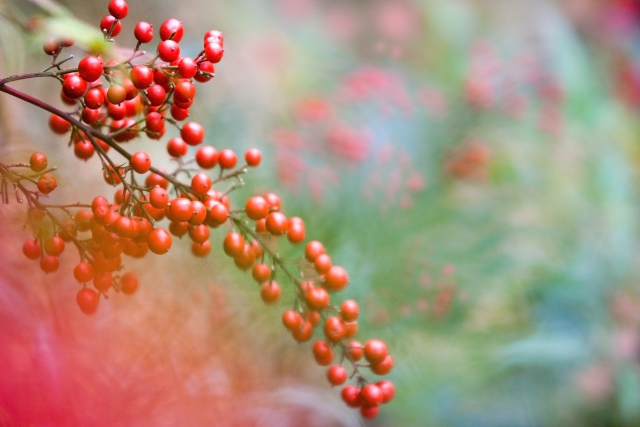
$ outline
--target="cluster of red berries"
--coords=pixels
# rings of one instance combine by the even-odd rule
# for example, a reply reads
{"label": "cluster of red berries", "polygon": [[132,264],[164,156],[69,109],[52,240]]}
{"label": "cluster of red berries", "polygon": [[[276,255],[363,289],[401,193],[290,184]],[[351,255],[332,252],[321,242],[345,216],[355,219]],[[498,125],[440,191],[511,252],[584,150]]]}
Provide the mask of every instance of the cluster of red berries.
{"label": "cluster of red berries", "polygon": [[[63,102],[74,107],[71,112],[64,112],[6,86],[15,77],[0,80],[0,90],[52,112],[49,125],[58,134],[71,133],[70,141],[78,158],[86,160],[97,154],[101,162],[104,180],[117,188],[111,201],[102,195],[94,197],[90,204],[52,205],[42,199],[56,187],[55,177],[47,170],[47,157],[41,153],[34,153],[28,164],[0,165],[3,189],[9,181],[27,198],[30,224],[35,236],[24,243],[23,252],[29,259],[40,260],[41,269],[48,273],[58,269],[60,256],[69,242],[77,248],[80,258],[72,273],[82,287],[77,294],[77,304],[85,314],[96,313],[101,295],[106,298],[109,289],[131,295],[139,286],[135,274],[122,272],[122,255],[140,259],[150,253],[162,255],[171,249],[173,237],[190,236],[192,254],[204,258],[211,250],[210,229],[227,225],[230,229],[223,238],[222,248],[240,269],[249,271],[259,284],[261,299],[268,304],[276,303],[282,294],[275,273],[284,274],[297,289],[293,307],[283,312],[282,321],[297,342],[310,341],[316,326],[322,322],[325,339],[314,342],[313,355],[321,366],[332,365],[337,351],[339,362],[328,368],[327,377],[331,385],[344,385],[349,375],[343,363],[350,362],[357,384],[344,387],[341,395],[349,406],[360,407],[363,416],[371,418],[377,415],[380,405],[393,399],[394,387],[390,381],[369,382],[361,372],[365,367],[378,375],[385,375],[393,368],[393,361],[383,341],[371,340],[363,344],[352,339],[358,330],[359,305],[348,299],[338,307],[330,304],[330,293],[344,289],[349,281],[347,271],[333,262],[320,241],[307,242],[298,272],[293,273],[277,251],[277,238],[286,236],[291,245],[301,244],[306,238],[305,224],[301,218],[286,216],[281,210],[280,198],[274,192],[248,198],[243,208],[233,210],[227,194],[244,184],[242,174],[261,164],[261,152],[253,147],[244,153],[244,165],[238,166],[238,155],[232,150],[203,145],[205,129],[194,121],[178,124],[186,119],[196,94],[195,82],[209,81],[213,76],[214,65],[222,59],[224,38],[219,31],[209,31],[204,38],[204,48],[195,58],[181,57],[179,44],[184,32],[181,21],[170,19],[161,24],[157,55],[143,64],[132,64],[133,60],[140,57],[139,46],[153,40],[153,26],[144,22],[137,23],[134,33],[138,43],[130,59],[105,62],[100,56],[89,55],[81,59],[76,68],[63,69],[56,59],[63,48],[73,45],[69,40],[46,42],[43,50],[54,57],[51,74],[61,82]],[[145,134],[152,139],[162,139],[168,123],[180,133],[167,141],[167,152],[179,164],[172,173],[156,168],[149,154],[143,151],[130,153],[122,144]],[[119,34],[128,11],[126,0],[110,0],[109,14],[99,24],[108,41]],[[111,148],[127,160],[119,165],[106,153]],[[29,167],[34,174],[29,176],[16,172],[17,167]],[[214,184],[227,182],[225,191],[214,190]],[[214,179],[206,171],[216,167],[220,168]],[[165,218],[169,220],[168,228],[157,225]],[[67,216],[61,220],[54,212],[60,211]],[[189,148],[199,145],[189,159]],[[35,183],[37,190],[30,190],[28,182]]]}
{"label": "cluster of red berries", "polygon": [[[283,311],[282,322],[297,342],[309,341],[313,335],[315,327],[321,325],[324,336],[313,343],[313,355],[319,365],[328,366],[327,379],[334,386],[343,385],[350,376],[343,364],[348,361],[352,367],[351,377],[357,377],[357,386],[347,384],[342,391],[342,398],[350,407],[359,407],[363,416],[369,418],[376,417],[381,404],[391,401],[395,392],[394,384],[386,380],[370,384],[360,372],[366,366],[376,375],[386,375],[392,370],[394,363],[385,343],[378,339],[369,340],[363,345],[358,341],[352,339],[358,330],[359,305],[353,300],[346,300],[338,307],[332,306],[330,294],[344,289],[349,283],[348,272],[342,267],[334,264],[322,243],[314,240],[306,243],[304,259],[298,262],[299,276],[289,271],[272,244],[265,244],[275,238],[286,236],[289,243],[298,244],[304,241],[306,232],[303,220],[297,217],[287,218],[281,211],[280,199],[273,193],[248,198],[244,211],[247,218],[232,216],[232,220],[238,231],[231,231],[224,239],[224,252],[234,258],[236,265],[243,270],[251,269],[252,276],[260,285],[261,299],[271,305],[280,299],[281,288],[274,278],[276,272],[283,271],[297,288],[293,308]],[[339,363],[334,364],[337,351]],[[368,364],[360,363],[363,356]]]}
{"label": "cluster of red berries", "polygon": [[[138,49],[141,44],[150,42],[153,38],[153,25],[140,21],[133,30],[138,43],[131,58],[124,61],[112,60],[105,62],[100,56],[90,55],[81,59],[76,69],[61,70],[55,75],[62,82],[61,97],[64,103],[77,107],[73,114],[80,120],[94,129],[110,134],[117,143],[135,139],[143,130],[150,138],[159,139],[165,134],[167,122],[177,127],[179,122],[186,120],[196,95],[195,82],[208,82],[214,75],[214,64],[221,60],[224,52],[224,38],[221,32],[213,30],[204,34],[204,48],[196,58],[181,57],[179,43],[183,36],[184,30],[182,23],[175,19],[167,19],[160,27],[160,40],[155,57],[145,63],[133,65],[131,61],[143,55]],[[198,145],[204,141],[204,131],[201,125],[195,122],[188,122],[180,126],[180,136],[168,142],[167,151],[174,157],[178,158],[186,155],[188,146]],[[101,20],[100,27],[107,37],[114,37],[120,33],[122,26],[120,20],[127,16],[128,8],[125,1],[113,1],[109,5],[110,14]],[[76,128],[72,140],[76,156],[85,160],[92,157],[98,145],[104,152],[111,146],[99,138],[92,142],[87,134]],[[60,135],[72,129],[71,123],[63,117],[53,114],[49,123],[52,130]],[[63,48],[72,45],[72,41],[51,40],[44,43],[44,51],[57,57]],[[148,164],[141,154],[136,163],[136,172],[144,173]]]}

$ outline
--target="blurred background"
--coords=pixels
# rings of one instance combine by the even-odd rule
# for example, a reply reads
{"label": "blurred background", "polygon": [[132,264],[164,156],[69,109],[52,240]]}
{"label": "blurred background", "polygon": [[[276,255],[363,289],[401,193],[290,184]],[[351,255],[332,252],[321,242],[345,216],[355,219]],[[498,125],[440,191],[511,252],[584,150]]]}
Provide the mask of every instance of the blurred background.
{"label": "blurred background", "polygon": [[[133,26],[142,19],[156,26],[172,16],[184,22],[183,54],[196,55],[204,32],[217,28],[225,34],[225,54],[212,82],[200,86],[191,117],[206,126],[206,144],[239,151],[255,146],[264,152],[263,165],[249,176],[240,198],[272,189],[282,196],[284,213],[305,218],[308,238],[324,241],[332,258],[349,270],[351,285],[338,298],[354,298],[362,304],[359,339],[386,339],[397,364],[389,376],[397,386],[396,397],[374,421],[362,421],[357,411],[346,408],[314,362],[309,344],[296,345],[280,324],[280,313],[293,301],[290,293],[275,308],[262,305],[251,277],[238,271],[218,248],[204,261],[190,257],[188,241],[177,243],[172,264],[163,256],[125,264],[141,278],[141,288],[132,298],[114,294],[91,318],[81,314],[73,299],[78,287],[70,272],[78,257],[66,252],[60,271],[46,276],[21,254],[23,211],[17,203],[3,208],[0,308],[0,425],[47,425],[386,426],[516,427],[551,426],[640,426],[640,116],[640,1],[628,0],[381,0],[173,1],[132,1],[115,48],[124,52],[134,46]],[[98,22],[107,12],[107,1],[0,0],[0,75],[42,70],[50,60],[40,52],[45,37],[74,34],[78,49],[99,41]],[[3,159],[22,160],[35,149],[45,152],[60,169],[58,200],[72,202],[114,192],[101,180],[97,158],[82,165],[46,126],[47,114],[0,96],[1,155]],[[27,92],[59,101],[58,89],[48,81],[31,81],[13,85]],[[164,144],[154,141],[134,142],[159,158],[166,157]],[[211,237],[216,249],[223,232]]]}

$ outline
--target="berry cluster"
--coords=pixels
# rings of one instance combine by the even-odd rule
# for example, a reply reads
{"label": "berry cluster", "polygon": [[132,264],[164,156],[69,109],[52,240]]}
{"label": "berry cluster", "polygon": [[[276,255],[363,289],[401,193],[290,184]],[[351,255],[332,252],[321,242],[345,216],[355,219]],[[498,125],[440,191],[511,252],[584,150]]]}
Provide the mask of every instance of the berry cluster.
{"label": "berry cluster", "polygon": [[[282,291],[275,275],[284,275],[296,289],[294,304],[283,313],[282,321],[295,340],[302,342],[312,339],[315,326],[322,324],[325,339],[314,342],[313,353],[318,364],[330,367],[326,374],[331,385],[343,385],[349,376],[344,363],[350,363],[357,384],[344,387],[341,395],[349,406],[360,407],[363,416],[371,418],[377,415],[380,405],[393,399],[394,387],[390,381],[369,382],[360,371],[368,367],[375,375],[385,375],[393,368],[393,361],[384,342],[370,339],[364,345],[352,339],[358,328],[359,306],[354,300],[345,300],[339,307],[331,305],[330,294],[344,289],[349,281],[347,270],[334,264],[321,242],[313,241],[306,243],[303,259],[297,261],[298,271],[294,273],[278,252],[278,239],[285,236],[292,245],[302,244],[306,237],[304,220],[286,216],[281,210],[281,200],[274,192],[248,198],[243,208],[232,208],[228,193],[244,185],[242,177],[249,169],[260,165],[262,155],[255,147],[244,152],[244,164],[238,166],[238,155],[229,148],[219,150],[203,143],[205,134],[202,126],[193,120],[185,122],[196,94],[196,83],[209,81],[224,52],[224,36],[218,31],[209,31],[204,36],[203,50],[194,58],[181,57],[179,43],[184,33],[182,22],[171,18],[161,25],[156,54],[140,64],[133,61],[146,55],[139,47],[153,40],[153,26],[140,21],[133,31],[138,42],[131,56],[125,60],[94,55],[84,56],[75,67],[62,68],[69,59],[57,60],[63,49],[74,45],[71,39],[46,41],[44,52],[53,56],[52,66],[40,73],[15,76],[0,80],[0,90],[52,113],[48,124],[56,134],[69,134],[76,157],[85,161],[97,154],[105,181],[116,188],[111,200],[100,194],[89,203],[58,205],[44,203],[46,196],[56,188],[56,180],[43,153],[33,153],[29,163],[0,164],[3,202],[8,203],[9,183],[27,199],[28,223],[34,235],[22,245],[25,256],[39,262],[42,270],[49,274],[59,268],[59,257],[69,242],[79,251],[79,261],[73,269],[74,278],[82,285],[76,296],[78,307],[86,314],[96,313],[101,297],[107,298],[110,289],[127,294],[135,293],[139,285],[135,273],[123,272],[122,257],[142,258],[151,253],[161,255],[170,251],[174,237],[190,236],[192,254],[202,258],[211,251],[210,230],[224,226],[228,227],[221,247],[240,269],[249,270],[260,287],[260,296],[265,303],[272,304],[279,300]],[[62,100],[72,111],[63,111],[5,85],[10,82],[35,77],[52,77],[60,82]],[[176,136],[169,138],[166,151],[177,163],[175,170],[169,172],[156,167],[150,155],[143,151],[129,152],[122,144],[143,136],[156,140],[162,139],[168,129],[175,128]],[[108,14],[99,25],[109,42],[121,32],[129,7],[125,0],[110,0]],[[117,161],[108,153],[114,151],[125,160]],[[31,174],[21,173],[19,168],[30,168]],[[206,172],[218,167],[214,178]],[[220,191],[213,188],[219,184],[226,184]],[[166,217],[169,226],[159,225]]]}

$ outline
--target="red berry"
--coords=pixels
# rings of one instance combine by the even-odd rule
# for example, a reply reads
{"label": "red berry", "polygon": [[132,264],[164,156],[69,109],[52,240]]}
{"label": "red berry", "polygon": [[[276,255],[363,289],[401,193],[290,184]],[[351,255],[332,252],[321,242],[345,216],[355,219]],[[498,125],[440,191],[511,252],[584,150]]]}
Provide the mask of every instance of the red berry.
{"label": "red berry", "polygon": [[308,307],[313,310],[319,311],[324,309],[328,307],[330,302],[330,297],[326,290],[322,288],[318,288],[314,287],[309,289],[305,293],[305,301]]}
{"label": "red berry", "polygon": [[157,84],[161,85],[167,92],[170,91],[171,87],[170,74],[166,71],[160,68],[158,68],[154,70],[154,82]]}
{"label": "red berry", "polygon": [[339,266],[332,266],[325,275],[325,279],[323,284],[326,289],[330,291],[339,291],[343,289],[348,284],[349,280],[348,275],[345,269]]}
{"label": "red berry", "polygon": [[89,82],[93,82],[99,79],[103,72],[103,68],[104,64],[102,59],[96,56],[91,55],[81,59],[78,65],[78,71],[79,75],[84,81]]}
{"label": "red berry", "polygon": [[109,103],[107,107],[107,110],[110,117],[115,121],[119,121],[123,119],[125,117],[126,113],[126,107],[124,103],[125,102],[122,102],[118,104],[113,104]]}
{"label": "red berry", "polygon": [[364,352],[362,344],[358,341],[353,340],[349,342],[346,349],[347,355],[351,361],[357,361],[361,359],[363,355]]}
{"label": "red berry", "polygon": [[177,237],[181,238],[188,233],[189,229],[189,225],[188,222],[182,222],[172,221],[169,225],[169,232],[173,235]]}
{"label": "red berry", "polygon": [[265,199],[259,196],[255,196],[247,200],[245,208],[248,217],[253,220],[258,220],[266,217],[269,213],[269,207]]}
{"label": "red berry", "polygon": [[367,360],[371,363],[379,363],[383,361],[388,354],[388,350],[386,345],[382,340],[373,339],[366,342],[364,349],[364,355]]}
{"label": "red berry", "polygon": [[305,240],[306,235],[306,231],[304,223],[300,218],[296,217],[291,217],[289,221],[287,233],[287,239],[293,244],[298,244]]}
{"label": "red berry", "polygon": [[377,363],[371,363],[370,369],[374,373],[378,375],[385,375],[389,373],[393,368],[394,364],[392,356],[387,354],[381,362]]}
{"label": "red berry", "polygon": [[162,41],[171,39],[175,42],[180,42],[184,34],[184,30],[182,22],[174,18],[170,18],[162,23],[159,34]]}
{"label": "red berry", "polygon": [[360,393],[360,397],[364,407],[372,407],[379,406],[382,402],[384,396],[381,389],[375,384],[366,384],[362,389]]}
{"label": "red berry", "polygon": [[44,251],[49,255],[55,256],[59,256],[64,250],[65,246],[64,240],[58,236],[53,236],[44,242]]}
{"label": "red berry", "polygon": [[31,170],[35,172],[40,172],[46,169],[48,162],[46,155],[42,153],[37,152],[32,154],[29,161]]}
{"label": "red berry", "polygon": [[113,274],[109,271],[104,270],[100,270],[95,272],[93,280],[93,284],[96,290],[103,292],[107,292],[110,288],[113,282]]}
{"label": "red berry", "polygon": [[277,282],[273,281],[269,282],[262,283],[261,290],[261,298],[265,303],[270,304],[277,302],[280,297],[281,293],[281,289]]}
{"label": "red berry", "polygon": [[72,125],[66,120],[52,113],[49,119],[49,126],[52,131],[58,134],[65,134],[71,129]]}
{"label": "red berry", "polygon": [[283,312],[282,317],[282,321],[284,326],[291,331],[295,330],[300,329],[303,323],[303,319],[299,313],[293,310],[289,309]]}
{"label": "red berry", "polygon": [[263,195],[263,196],[268,203],[271,211],[280,211],[281,206],[281,202],[279,197],[276,194],[272,193],[267,193]]}
{"label": "red berry", "polygon": [[166,190],[168,188],[169,182],[163,177],[162,176],[155,173],[150,173],[145,180],[145,185],[148,187],[152,187],[159,186]]}
{"label": "red berry", "polygon": [[346,322],[356,321],[359,315],[359,306],[357,302],[353,300],[344,300],[341,306],[340,313],[341,318]]}
{"label": "red berry", "polygon": [[134,29],[134,35],[138,42],[143,43],[149,43],[153,38],[153,26],[147,22],[142,21],[137,23]]}
{"label": "red berry", "polygon": [[160,209],[164,209],[167,205],[169,201],[169,196],[167,191],[161,187],[155,187],[150,191],[149,200],[151,205],[155,208]]}
{"label": "red berry", "polygon": [[244,248],[242,253],[234,258],[234,262],[237,267],[243,270],[246,270],[252,266],[255,262],[256,258],[256,254],[253,247],[250,243],[245,242]]}
{"label": "red berry", "polygon": [[248,166],[251,167],[256,167],[260,164],[262,156],[261,152],[257,149],[255,148],[251,148],[245,152],[245,160]]}
{"label": "red berry", "polygon": [[94,109],[87,107],[82,109],[81,117],[82,121],[88,124],[92,124],[97,122],[100,118],[100,110],[98,109]]}
{"label": "red berry", "polygon": [[138,95],[139,91],[133,99],[129,99],[125,100],[123,104],[125,105],[126,109],[126,117],[134,117],[143,112],[144,108],[142,104],[142,99]]}
{"label": "red berry", "polygon": [[334,358],[334,354],[332,349],[326,341],[322,340],[318,340],[314,342],[312,349],[316,362],[320,365],[325,366],[331,364]]}
{"label": "red berry", "polygon": [[188,221],[189,224],[194,225],[199,225],[205,222],[207,215],[207,211],[206,207],[203,203],[198,200],[191,201],[192,212],[192,216]]}
{"label": "red berry", "polygon": [[218,162],[222,169],[231,169],[236,166],[237,162],[237,156],[233,150],[227,148],[220,151],[218,157]]}
{"label": "red berry", "polygon": [[224,46],[224,37],[221,31],[215,30],[211,30],[204,34],[204,43],[217,43],[221,46]]}
{"label": "red berry", "polygon": [[309,321],[303,321],[302,325],[298,328],[291,330],[292,335],[295,340],[299,342],[305,342],[312,338],[313,332],[313,324]]}
{"label": "red berry", "polygon": [[188,198],[180,197],[172,200],[169,208],[167,213],[167,217],[172,221],[182,222],[186,222],[190,219],[193,214],[193,211],[191,202]]}
{"label": "red berry", "polygon": [[343,323],[341,319],[335,316],[331,316],[326,319],[324,326],[324,333],[328,340],[334,342],[338,342],[342,340],[345,336],[346,331]]}
{"label": "red berry", "polygon": [[105,100],[105,96],[103,92],[100,88],[90,88],[86,93],[84,97],[85,105],[89,108],[95,109],[99,109],[103,105]]}
{"label": "red berry", "polygon": [[151,167],[151,158],[146,152],[142,151],[138,151],[131,156],[130,163],[134,171],[140,174],[143,174],[149,171]]}
{"label": "red berry", "polygon": [[212,62],[207,61],[203,61],[198,64],[198,71],[194,77],[195,80],[202,83],[206,82],[212,79],[215,72],[215,68]]}
{"label": "red berry", "polygon": [[201,244],[209,239],[210,233],[209,229],[205,224],[201,224],[189,229],[188,234],[192,241],[196,243]]}
{"label": "red berry", "polygon": [[341,393],[341,396],[344,402],[350,407],[355,408],[360,406],[359,401],[360,390],[357,386],[349,385],[344,387]]}
{"label": "red berry", "polygon": [[334,365],[328,369],[327,373],[327,377],[330,383],[335,386],[343,384],[347,379],[348,375],[344,367],[338,365]]}
{"label": "red berry", "polygon": [[156,228],[148,235],[147,241],[149,248],[153,253],[159,254],[163,254],[167,252],[170,248],[172,243],[172,239],[170,234],[165,230],[161,228]]}
{"label": "red berry", "polygon": [[211,250],[211,245],[210,241],[206,241],[201,244],[200,244],[193,242],[191,248],[193,254],[198,257],[205,257]]}
{"label": "red berry", "polygon": [[153,132],[159,133],[163,131],[165,127],[165,120],[163,115],[159,113],[155,112],[149,112],[145,117],[145,122],[147,129]]}
{"label": "red berry", "polygon": [[120,290],[125,294],[129,295],[134,293],[137,289],[139,285],[138,279],[136,275],[132,273],[124,273],[120,279]]}
{"label": "red berry", "polygon": [[115,231],[120,237],[125,238],[135,238],[139,231],[139,223],[126,216],[121,216],[116,220],[115,225]]}
{"label": "red berry", "polygon": [[92,157],[95,151],[94,147],[89,140],[82,140],[77,142],[74,146],[74,153],[79,159],[86,160]]}
{"label": "red berry", "polygon": [[210,177],[203,173],[198,173],[193,176],[191,184],[191,188],[196,194],[200,195],[204,195],[210,190],[212,185],[212,181]]}
{"label": "red berry", "polygon": [[186,80],[182,80],[175,84],[174,89],[174,100],[181,102],[188,102],[192,101],[196,94],[196,88],[194,84],[190,81],[185,79]]}
{"label": "red berry", "polygon": [[266,218],[266,227],[269,232],[273,235],[280,235],[284,234],[287,230],[288,226],[288,220],[285,215],[280,212],[271,212]]}
{"label": "red berry", "polygon": [[49,255],[43,255],[40,259],[40,266],[41,270],[47,273],[53,272],[57,270],[59,266],[59,259],[57,256]]}
{"label": "red berry", "polygon": [[141,90],[147,88],[153,84],[154,80],[154,72],[148,67],[144,65],[136,65],[131,69],[130,73],[130,77],[131,81],[136,88]]}
{"label": "red berry", "polygon": [[382,403],[387,403],[392,400],[395,395],[395,386],[391,381],[387,380],[383,380],[376,383],[382,392],[383,396]]}
{"label": "red berry", "polygon": [[229,215],[228,208],[224,204],[219,202],[213,201],[210,206],[206,206],[209,211],[207,217],[207,224],[213,227],[216,227],[224,223],[228,219]]}
{"label": "red berry", "polygon": [[217,164],[218,158],[218,153],[216,149],[211,146],[206,145],[199,148],[196,153],[195,158],[197,163],[201,168],[205,169],[209,169],[213,168]]}
{"label": "red berry", "polygon": [[189,145],[194,146],[199,144],[203,141],[204,137],[204,131],[203,127],[199,124],[195,122],[187,122],[182,126],[181,131],[181,136],[185,142]]}
{"label": "red berry", "polygon": [[108,5],[108,9],[111,15],[118,19],[122,19],[126,17],[128,13],[128,6],[125,0],[111,0]]}
{"label": "red berry", "polygon": [[76,301],[82,312],[86,314],[94,314],[97,310],[99,301],[99,297],[97,293],[92,289],[87,288],[83,288],[77,293],[76,297]]}
{"label": "red berry", "polygon": [[224,53],[224,49],[217,43],[207,43],[204,47],[206,57],[208,61],[214,64],[219,63],[222,58]]}
{"label": "red berry", "polygon": [[85,283],[90,281],[93,279],[95,271],[94,266],[87,262],[81,262],[75,266],[73,273],[76,280],[81,283]]}
{"label": "red berry", "polygon": [[380,407],[378,406],[371,406],[373,407],[366,406],[362,406],[360,409],[361,416],[364,418],[371,419],[375,418],[379,412]]}
{"label": "red berry", "polygon": [[170,112],[172,117],[177,121],[182,121],[186,119],[189,115],[189,111],[188,107],[187,109],[180,108],[175,104],[174,103],[171,107]]}
{"label": "red berry", "polygon": [[165,101],[166,97],[166,92],[162,85],[157,84],[153,84],[148,88],[146,92],[147,98],[152,106],[159,106]]}
{"label": "red berry", "polygon": [[[268,265],[263,263],[259,263],[254,266],[252,270],[252,276],[258,283],[262,283],[268,281],[271,276],[271,269]],[[38,255],[39,257],[39,252]]]}
{"label": "red berry", "polygon": [[62,90],[60,93],[60,97],[63,103],[67,105],[75,106],[77,103],[77,99],[71,98],[65,95],[65,94]]}
{"label": "red berry", "polygon": [[320,274],[324,274],[324,273],[328,272],[332,265],[332,261],[330,257],[326,254],[319,254],[315,259],[313,263],[316,271]]}
{"label": "red berry", "polygon": [[55,176],[49,173],[45,173],[40,176],[37,183],[37,187],[40,192],[44,194],[48,194],[54,190],[57,186],[57,182]]}
{"label": "red berry", "polygon": [[72,99],[76,99],[82,96],[86,89],[87,85],[85,81],[78,75],[70,75],[64,79],[62,90],[64,95]]}
{"label": "red berry", "polygon": [[244,248],[244,239],[240,233],[234,232],[228,233],[223,242],[223,248],[225,253],[231,257],[235,257],[239,255],[243,252]]}
{"label": "red berry", "polygon": [[121,83],[121,84],[125,89],[126,96],[125,97],[126,100],[132,100],[139,94],[139,90],[133,85],[132,81],[128,78],[124,78]]}
{"label": "red berry", "polygon": [[167,151],[171,156],[175,158],[179,158],[187,154],[188,150],[188,146],[182,138],[178,137],[174,137],[168,141],[167,146]]}
{"label": "red berry", "polygon": [[38,241],[34,239],[31,239],[24,242],[23,247],[23,252],[26,257],[32,260],[35,260],[41,257],[41,249],[40,245]]}
{"label": "red berry", "polygon": [[197,64],[194,59],[187,57],[183,57],[178,63],[178,70],[181,76],[185,78],[189,79],[195,76],[198,70]]}
{"label": "red berry", "polygon": [[158,53],[161,60],[167,62],[171,62],[177,59],[180,55],[180,46],[176,41],[172,40],[164,40],[159,43],[158,48]]}
{"label": "red berry", "polygon": [[256,232],[261,233],[268,233],[267,229],[266,228],[266,218],[265,218],[257,221],[256,222],[255,228]]}
{"label": "red berry", "polygon": [[[101,30],[104,34],[108,34],[110,30],[111,32],[111,37],[115,37],[121,32],[122,26],[120,22],[114,16],[108,15],[101,20],[100,25]],[[110,29],[112,29],[113,26],[113,30]],[[115,27],[114,25],[115,22]]]}

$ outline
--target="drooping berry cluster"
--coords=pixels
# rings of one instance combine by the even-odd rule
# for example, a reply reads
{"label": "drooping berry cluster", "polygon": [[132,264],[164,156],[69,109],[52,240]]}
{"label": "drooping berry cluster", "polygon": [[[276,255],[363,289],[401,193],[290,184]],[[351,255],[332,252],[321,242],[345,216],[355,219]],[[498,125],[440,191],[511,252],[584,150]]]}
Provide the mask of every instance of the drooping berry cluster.
{"label": "drooping berry cluster", "polygon": [[[138,47],[153,40],[153,26],[141,21],[135,26],[134,34],[138,42],[130,58],[122,60],[93,55],[84,56],[75,67],[61,68],[68,59],[56,62],[63,48],[74,45],[70,40],[46,41],[44,51],[53,57],[52,66],[40,73],[0,79],[0,90],[51,112],[49,126],[57,134],[69,134],[76,157],[85,161],[97,155],[101,163],[104,180],[116,188],[111,201],[100,194],[89,203],[58,205],[44,203],[47,195],[56,188],[56,180],[47,167],[47,157],[41,153],[34,153],[29,163],[7,165],[0,163],[3,202],[8,203],[8,183],[25,196],[28,206],[28,221],[34,236],[23,244],[23,252],[30,259],[39,260],[41,269],[47,273],[56,271],[66,243],[73,243],[80,257],[72,274],[82,286],[75,299],[83,313],[91,314],[97,311],[101,297],[107,298],[110,289],[127,294],[135,293],[139,284],[135,273],[123,272],[122,255],[140,259],[150,253],[163,255],[172,247],[173,237],[190,236],[192,253],[199,258],[211,252],[210,230],[223,226],[229,227],[221,247],[240,269],[249,270],[259,285],[261,298],[267,304],[277,303],[281,295],[278,273],[297,289],[292,307],[283,313],[282,321],[296,341],[310,341],[316,326],[321,324],[325,338],[314,342],[313,353],[319,365],[328,366],[327,377],[332,385],[344,385],[349,375],[344,365],[349,363],[357,384],[344,387],[341,394],[347,405],[360,408],[364,417],[375,417],[380,405],[393,399],[394,387],[390,381],[369,382],[361,372],[367,367],[376,375],[386,375],[394,366],[386,344],[379,340],[369,340],[364,345],[352,339],[358,330],[359,306],[354,300],[346,300],[339,306],[331,306],[330,293],[344,289],[350,281],[344,268],[334,264],[321,242],[307,242],[303,259],[297,260],[298,271],[291,271],[278,250],[278,239],[285,236],[294,246],[305,241],[306,229],[302,218],[286,216],[281,210],[280,198],[273,193],[249,197],[243,208],[232,209],[228,194],[245,184],[241,176],[251,167],[260,166],[262,155],[256,148],[246,150],[241,167],[235,151],[204,145],[205,135],[203,127],[195,121],[186,121],[196,94],[196,83],[209,81],[224,52],[224,37],[218,30],[205,33],[203,49],[195,58],[181,57],[179,43],[184,33],[182,22],[170,18],[160,26],[156,55],[142,63],[133,62],[146,55]],[[61,99],[72,109],[63,111],[5,85],[13,81],[35,77],[53,77],[61,83]],[[158,141],[173,128],[178,135],[169,138],[165,151],[178,162],[171,173],[157,168],[148,152],[126,150],[124,143],[145,136]],[[129,8],[125,0],[111,0],[108,14],[99,25],[109,42],[120,33]],[[125,161],[117,161],[108,153],[115,150]],[[29,176],[16,171],[27,167],[33,172]],[[207,172],[219,167],[213,178]],[[216,190],[215,185],[224,183],[226,187]],[[159,226],[166,217],[169,226]]]}

